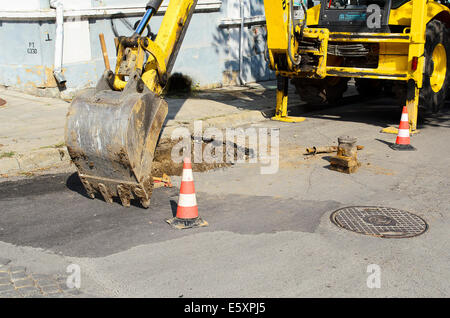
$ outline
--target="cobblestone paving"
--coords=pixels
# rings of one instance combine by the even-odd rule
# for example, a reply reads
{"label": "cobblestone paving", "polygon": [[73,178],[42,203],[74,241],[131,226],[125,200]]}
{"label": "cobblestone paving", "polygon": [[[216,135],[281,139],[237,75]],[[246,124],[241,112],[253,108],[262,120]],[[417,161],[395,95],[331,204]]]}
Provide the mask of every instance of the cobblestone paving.
{"label": "cobblestone paving", "polygon": [[0,258],[0,298],[21,298],[25,297],[30,298],[39,298],[46,297],[55,298],[78,297],[93,297],[92,295],[88,295],[77,289],[69,289],[66,284],[67,276],[58,274],[51,275],[34,273],[27,271],[26,267],[20,266],[16,266],[8,259]]}

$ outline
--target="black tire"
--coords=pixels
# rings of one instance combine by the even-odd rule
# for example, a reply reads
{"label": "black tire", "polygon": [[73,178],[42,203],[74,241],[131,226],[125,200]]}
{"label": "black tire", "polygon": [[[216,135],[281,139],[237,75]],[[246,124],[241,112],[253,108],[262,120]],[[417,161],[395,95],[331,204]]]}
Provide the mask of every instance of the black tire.
{"label": "black tire", "polygon": [[299,95],[301,99],[309,104],[313,104],[318,105],[326,104],[335,105],[339,103],[342,98],[344,93],[347,89],[347,84],[350,78],[328,77],[324,79],[316,79],[296,78],[292,80],[292,84],[294,84]]}
{"label": "black tire", "polygon": [[[450,67],[450,58],[449,31],[443,22],[436,20],[429,22],[426,29],[425,57],[426,62],[423,79],[423,85],[420,94],[419,104],[425,107],[429,111],[434,112],[438,112],[444,105],[447,93],[448,83],[449,85]],[[445,79],[441,89],[437,92],[433,91],[430,81],[431,76],[434,70],[434,64],[432,58],[433,51],[438,44],[442,44],[446,50],[447,64]]]}
{"label": "black tire", "polygon": [[[450,79],[450,45],[449,40],[450,32],[443,22],[437,20],[433,20],[427,24],[426,33],[426,39],[424,57],[425,55],[425,64],[423,78],[423,84],[420,90],[419,101],[419,107],[424,111],[428,113],[437,113],[444,106]],[[439,91],[435,92],[432,87],[430,79],[434,71],[434,63],[432,59],[434,49],[440,44],[442,44],[446,51],[447,58],[445,79]],[[394,85],[394,91],[399,103],[403,106],[406,100],[406,83],[399,82]]]}
{"label": "black tire", "polygon": [[355,85],[358,92],[361,96],[366,97],[371,97],[380,96],[381,93],[382,95],[383,89],[383,81],[381,80],[376,79],[356,78],[355,81]]}

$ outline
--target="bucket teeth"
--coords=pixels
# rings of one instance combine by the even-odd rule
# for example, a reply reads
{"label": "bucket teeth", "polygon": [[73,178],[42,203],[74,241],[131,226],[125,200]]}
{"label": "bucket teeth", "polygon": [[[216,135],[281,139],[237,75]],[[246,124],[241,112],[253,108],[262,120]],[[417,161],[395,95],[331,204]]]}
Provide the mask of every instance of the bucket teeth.
{"label": "bucket teeth", "polygon": [[150,204],[150,199],[151,191],[149,196],[144,189],[138,186],[137,185],[134,189],[134,192],[136,195],[140,200],[141,205],[145,208],[148,208]]}
{"label": "bucket teeth", "polygon": [[150,198],[152,194],[153,188],[153,180],[152,176],[150,176],[139,186],[135,186],[133,190],[135,194],[140,200],[141,205],[145,208],[148,208],[150,205]]}
{"label": "bucket teeth", "polygon": [[150,205],[150,199],[145,200],[143,199],[140,200],[141,205],[145,208],[148,208]]}
{"label": "bucket teeth", "polygon": [[117,188],[118,195],[121,201],[122,205],[126,207],[130,207],[130,201],[133,197],[132,192],[131,194],[131,189],[129,186],[123,185],[118,185]]}
{"label": "bucket teeth", "polygon": [[80,179],[88,195],[91,199],[94,199],[95,197],[95,191],[90,184],[85,178],[80,176]]}
{"label": "bucket teeth", "polygon": [[95,198],[96,193],[100,193],[106,203],[114,203],[114,197],[119,197],[121,204],[125,207],[131,207],[131,200],[138,199],[144,208],[148,208],[150,205],[150,200],[153,189],[153,179],[151,176],[144,179],[141,182],[133,184],[122,183],[111,180],[102,180],[102,183],[95,179],[91,180],[89,176],[80,175],[80,179],[90,197]]}
{"label": "bucket teeth", "polygon": [[113,203],[113,201],[112,197],[107,188],[104,184],[100,183],[99,182],[98,187],[104,199],[107,203]]}

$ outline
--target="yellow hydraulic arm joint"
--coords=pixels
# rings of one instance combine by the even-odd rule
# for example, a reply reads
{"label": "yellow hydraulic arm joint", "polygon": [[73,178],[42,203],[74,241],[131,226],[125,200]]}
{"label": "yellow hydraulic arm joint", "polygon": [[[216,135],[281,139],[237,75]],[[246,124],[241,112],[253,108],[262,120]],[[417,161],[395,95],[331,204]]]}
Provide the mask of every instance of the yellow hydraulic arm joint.
{"label": "yellow hydraulic arm joint", "polygon": [[[140,34],[147,25],[149,20],[142,22],[147,16],[148,12],[141,21],[142,26],[138,26],[136,32],[130,37],[120,37],[117,52],[117,60],[113,85],[115,90],[123,90],[127,83],[126,76],[130,76],[132,72],[137,71],[141,76],[143,81],[148,88],[156,94],[160,94],[167,81],[168,74],[171,71],[186,30],[186,25],[189,21],[196,4],[198,0],[185,0],[183,1],[170,1],[156,37],[154,41],[147,37],[141,37]],[[161,0],[153,0],[154,4],[158,9],[161,3]],[[151,54],[146,62],[145,60],[145,51]]]}
{"label": "yellow hydraulic arm joint", "polygon": [[[158,83],[166,84],[167,80],[167,74],[171,72],[180,46],[187,28],[185,27],[190,21],[192,14],[197,3],[197,0],[184,0],[182,1],[170,1],[166,12],[163,19],[156,38],[154,42],[149,39],[145,39],[143,45],[144,49],[150,53],[149,61],[147,63],[142,78],[145,84],[159,94],[163,88]],[[155,83],[155,72],[159,80]]]}

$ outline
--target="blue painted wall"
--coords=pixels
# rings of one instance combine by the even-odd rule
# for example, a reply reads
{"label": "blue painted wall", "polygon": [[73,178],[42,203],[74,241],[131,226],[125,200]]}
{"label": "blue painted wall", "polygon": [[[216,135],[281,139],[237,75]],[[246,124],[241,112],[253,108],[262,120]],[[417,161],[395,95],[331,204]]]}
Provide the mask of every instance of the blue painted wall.
{"label": "blue painted wall", "polygon": [[[239,26],[220,28],[220,20],[231,15],[236,18],[235,6],[239,4],[239,0],[224,0],[219,11],[211,12],[196,12],[192,19],[172,72],[180,72],[189,76],[201,87],[227,84],[229,80],[225,75],[235,76],[239,69]],[[4,43],[0,57],[0,85],[10,86],[32,92],[44,88],[57,94],[56,84],[51,74],[53,66],[54,54],[55,20],[29,20],[25,21],[3,20],[0,16],[0,43]],[[94,86],[104,70],[103,60],[98,35],[104,33],[111,65],[115,65],[114,35],[110,18],[89,18],[91,61],[63,65],[64,73],[67,80],[67,89],[62,96],[73,94],[76,90],[86,87]],[[245,37],[243,74],[246,82],[260,81],[274,78],[274,74],[268,68],[263,56],[265,44],[265,28],[261,26],[245,27]],[[92,0],[92,6],[141,5],[147,1]],[[264,15],[263,0],[247,2],[246,16]],[[121,19],[112,19],[119,35],[130,35],[132,32]],[[157,32],[163,16],[158,15],[153,18],[150,24],[153,32]],[[125,18],[133,26],[140,16]],[[48,8],[47,2],[41,1],[43,10]]]}

